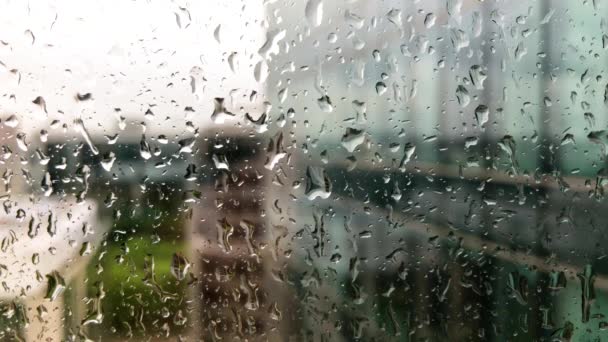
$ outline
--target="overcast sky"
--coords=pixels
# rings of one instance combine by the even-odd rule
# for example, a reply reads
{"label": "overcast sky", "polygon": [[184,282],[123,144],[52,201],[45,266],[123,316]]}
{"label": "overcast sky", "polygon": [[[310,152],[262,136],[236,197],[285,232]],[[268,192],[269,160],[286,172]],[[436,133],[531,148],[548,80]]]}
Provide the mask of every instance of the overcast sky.
{"label": "overcast sky", "polygon": [[[139,122],[149,107],[155,115],[153,120],[148,120],[148,132],[184,132],[186,119],[183,108],[190,106],[196,111],[189,119],[201,125],[208,121],[213,108],[212,97],[229,97],[230,90],[239,88],[246,92],[254,89],[262,93],[262,85],[253,78],[253,67],[263,58],[257,53],[265,39],[264,7],[262,3],[250,1],[196,1],[177,4],[168,1],[74,0],[40,2],[10,1],[0,1],[3,14],[0,18],[0,60],[4,65],[0,73],[1,90],[0,105],[3,119],[14,112],[20,119],[18,130],[33,133],[47,127],[54,118],[70,125],[75,117],[81,116],[87,128],[94,134],[113,134],[119,132],[114,108],[121,108],[121,115]],[[74,101],[77,93],[91,93],[94,100],[83,102]],[[41,95],[46,101],[48,115],[32,101]],[[230,71],[227,59],[234,52],[235,72]],[[129,125],[128,129],[135,135],[141,128],[137,125]],[[193,94],[191,90],[191,76],[195,77],[197,89]]]}

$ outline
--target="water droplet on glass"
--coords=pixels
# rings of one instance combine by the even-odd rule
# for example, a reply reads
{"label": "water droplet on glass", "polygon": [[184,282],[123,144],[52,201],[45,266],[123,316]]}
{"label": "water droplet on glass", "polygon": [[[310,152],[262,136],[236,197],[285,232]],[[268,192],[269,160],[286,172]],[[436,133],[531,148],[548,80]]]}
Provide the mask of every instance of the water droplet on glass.
{"label": "water droplet on glass", "polygon": [[258,51],[259,54],[264,58],[268,58],[272,54],[279,54],[279,42],[286,37],[286,30],[271,30],[266,33],[266,41]]}
{"label": "water droplet on glass", "polygon": [[591,308],[592,304],[595,299],[595,273],[591,265],[588,264],[584,266],[583,272],[577,274],[581,284],[581,306],[582,310],[581,321],[584,323],[588,322],[590,318]]}
{"label": "water droplet on glass", "polygon": [[485,128],[485,124],[489,121],[489,109],[487,106],[483,105],[479,105],[475,110],[474,115],[475,113],[475,117],[478,127],[483,128],[481,129]]}
{"label": "water droplet on glass", "polygon": [[397,9],[391,9],[386,15],[389,21],[398,27],[401,28],[402,24],[402,14],[401,10]]}
{"label": "water droplet on glass", "polygon": [[324,112],[328,113],[333,111],[333,106],[330,98],[326,95],[318,99],[317,102],[319,106],[320,109]]}
{"label": "water droplet on glass", "polygon": [[324,168],[320,167],[312,166],[308,166],[306,172],[306,191],[305,193],[309,200],[313,200],[319,197],[324,199],[328,198],[331,194],[332,189],[332,185],[330,180]]}
{"label": "water droplet on glass", "polygon": [[434,13],[429,13],[425,16],[424,20],[424,24],[427,29],[428,29],[434,26],[435,25],[436,17]]}
{"label": "water droplet on glass", "polygon": [[53,271],[53,272],[47,275],[47,289],[46,293],[45,298],[51,300],[49,301],[53,301],[56,299],[62,294],[65,289],[66,285],[65,286],[65,281],[61,275],[57,271]]}
{"label": "water droplet on glass", "polygon": [[344,14],[345,22],[352,27],[356,29],[360,29],[363,27],[364,23],[364,19],[359,15],[355,13],[354,13],[347,9]]}
{"label": "water droplet on glass", "polygon": [[407,143],[405,146],[404,150],[404,154],[400,163],[399,168],[403,173],[406,169],[406,166],[411,160],[413,156],[416,149],[415,145],[411,143]]}
{"label": "water droplet on glass", "polygon": [[594,115],[590,112],[585,112],[584,114],[584,118],[586,122],[589,129],[593,129],[595,125],[595,119]]}
{"label": "water droplet on glass", "polygon": [[459,104],[462,108],[463,108],[467,107],[470,102],[470,98],[468,90],[462,85],[458,85],[457,89],[456,90],[456,97]]}
{"label": "water droplet on glass", "polygon": [[524,46],[523,42],[520,42],[517,46],[515,50],[514,55],[516,61],[520,61],[527,53],[528,52],[526,47]]}
{"label": "water droplet on glass", "polygon": [[377,94],[381,96],[386,93],[387,89],[387,87],[385,83],[383,82],[377,82],[375,88]]}
{"label": "water droplet on glass", "polygon": [[146,140],[145,135],[142,134],[142,137],[140,143],[140,154],[143,159],[146,160],[151,158],[151,154],[150,147]]}
{"label": "water droplet on glass", "polygon": [[4,122],[5,125],[9,127],[14,128],[18,126],[19,125],[19,121],[16,115],[10,115]]}
{"label": "water droplet on glass", "polygon": [[111,169],[116,159],[115,153],[111,151],[104,154],[100,162],[104,170],[110,172]]}
{"label": "water droplet on glass", "polygon": [[485,87],[483,85],[484,81],[488,78],[485,72],[481,66],[477,65],[474,65],[470,68],[469,73],[472,84],[477,88],[475,89],[481,90]]}
{"label": "water droplet on glass", "polygon": [[29,144],[26,142],[26,138],[27,138],[25,133],[18,133],[16,136],[16,138],[17,144],[20,150],[24,151],[28,151]]}
{"label": "water droplet on glass", "polygon": [[227,110],[225,107],[224,102],[224,98],[215,98],[214,101],[214,110],[211,116],[212,121],[215,123],[219,124],[223,124],[226,119],[230,119],[234,117],[235,115]]}
{"label": "water droplet on glass", "polygon": [[44,112],[44,113],[48,114],[46,102],[42,96],[38,96],[31,102],[39,106]]}
{"label": "water droplet on glass", "polygon": [[266,169],[272,170],[276,164],[283,158],[285,157],[286,153],[283,147],[283,133],[279,132],[275,137],[270,139],[266,152],[267,154],[265,165],[264,165]]}
{"label": "water droplet on glass", "polygon": [[359,130],[354,128],[347,128],[345,133],[343,135],[341,141],[342,146],[349,152],[351,153],[361,144],[365,141],[365,133],[363,130]]}
{"label": "water droplet on glass", "polygon": [[98,155],[99,154],[99,150],[97,149],[93,143],[91,138],[87,130],[84,125],[84,122],[79,118],[74,120],[74,122],[75,130],[80,133],[83,138],[89,147],[91,151],[94,155]]}
{"label": "water droplet on glass", "polygon": [[229,170],[229,166],[228,161],[225,155],[218,154],[214,154],[213,153],[212,158],[214,165],[217,169],[224,170]]}
{"label": "water droplet on glass", "polygon": [[171,273],[176,279],[180,281],[186,278],[188,272],[190,267],[190,264],[186,257],[184,257],[181,253],[177,252],[172,255],[171,269],[170,267]]}
{"label": "water droplet on glass", "polygon": [[218,234],[217,237],[218,245],[224,252],[228,252],[232,250],[232,246],[230,240],[231,236],[232,236],[234,231],[234,227],[230,224],[226,218],[222,218],[224,219],[219,220],[216,225]]}
{"label": "water droplet on glass", "polygon": [[305,16],[307,20],[311,25],[316,27],[321,25],[323,17],[323,0],[308,0],[305,7]]}

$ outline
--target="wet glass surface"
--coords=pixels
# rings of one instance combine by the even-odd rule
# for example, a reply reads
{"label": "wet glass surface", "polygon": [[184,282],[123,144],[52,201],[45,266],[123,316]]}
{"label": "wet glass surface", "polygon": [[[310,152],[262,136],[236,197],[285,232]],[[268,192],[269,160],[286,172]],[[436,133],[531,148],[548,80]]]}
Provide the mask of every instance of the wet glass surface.
{"label": "wet glass surface", "polygon": [[597,0],[478,1],[474,0],[118,1],[0,1],[0,31],[0,341],[600,341],[608,338],[608,267],[607,256],[608,116],[608,2]]}

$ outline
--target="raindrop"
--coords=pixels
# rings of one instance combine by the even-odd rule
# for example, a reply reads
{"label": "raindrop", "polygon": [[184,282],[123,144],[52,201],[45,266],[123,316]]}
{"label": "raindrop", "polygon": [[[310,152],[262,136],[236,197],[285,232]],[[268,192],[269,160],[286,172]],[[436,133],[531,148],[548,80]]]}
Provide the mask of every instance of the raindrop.
{"label": "raindrop", "polygon": [[355,151],[355,149],[365,141],[365,131],[353,128],[347,128],[345,133],[343,135],[341,141],[342,146],[349,152],[351,153]]}
{"label": "raindrop", "polygon": [[401,28],[402,24],[402,14],[401,10],[397,9],[391,9],[386,15],[389,21],[398,27]]}
{"label": "raindrop", "polygon": [[385,83],[383,82],[377,82],[375,87],[376,93],[380,96],[381,96],[386,93],[387,89],[387,87]]}
{"label": "raindrop", "polygon": [[316,100],[319,106],[319,108],[324,112],[329,113],[333,111],[333,106],[330,98],[326,95]]}
{"label": "raindrop", "polygon": [[475,89],[481,90],[485,87],[483,85],[484,81],[488,78],[485,72],[481,66],[477,65],[473,65],[470,69],[469,73],[471,80],[472,84],[477,88]]}
{"label": "raindrop", "polygon": [[213,154],[212,157],[213,162],[215,167],[220,170],[229,170],[229,165],[226,156],[224,155]]}
{"label": "raindrop", "polygon": [[179,148],[178,153],[192,153],[193,149],[192,151],[194,145],[196,141],[195,138],[191,137],[189,138],[182,139],[178,141]]}
{"label": "raindrop", "polygon": [[79,101],[88,101],[93,99],[91,98],[93,98],[91,93],[87,93],[81,94],[82,93],[77,93],[76,95],[76,99]]}
{"label": "raindrop", "polygon": [[262,47],[260,48],[258,52],[262,57],[267,58],[272,54],[278,54],[279,50],[279,42],[286,37],[286,30],[273,30],[266,33],[266,40]]}
{"label": "raindrop", "polygon": [[308,166],[306,172],[306,191],[305,193],[309,200],[313,200],[319,197],[323,199],[327,199],[331,194],[332,189],[332,185],[330,180],[324,168],[320,167],[312,166]]}
{"label": "raindrop", "polygon": [[65,281],[61,275],[57,271],[53,271],[53,272],[47,275],[47,290],[45,298],[51,300],[49,301],[53,301],[56,299],[62,294],[66,287],[65,285]]}
{"label": "raindrop", "polygon": [[110,172],[111,169],[116,159],[114,152],[110,151],[103,155],[103,157],[100,162],[104,170]]}
{"label": "raindrop", "polygon": [[465,148],[467,148],[467,149],[477,145],[479,139],[476,137],[467,137],[465,140]]}
{"label": "raindrop", "polygon": [[219,124],[223,124],[226,119],[232,119],[235,115],[227,110],[225,107],[224,102],[224,98],[215,98],[214,101],[214,110],[211,116],[212,121],[215,123]]}
{"label": "raindrop", "polygon": [[399,202],[402,197],[402,193],[400,189],[399,190],[399,185],[397,181],[394,182],[393,190],[391,194],[391,196],[395,202]]}
{"label": "raindrop", "polygon": [[99,150],[95,147],[89,134],[83,123],[82,119],[79,118],[74,120],[75,130],[80,133],[83,138],[89,147],[91,151],[94,155],[98,155],[99,154]]}
{"label": "raindrop", "polygon": [[428,29],[434,26],[436,21],[436,17],[434,13],[429,13],[425,16],[424,20],[424,24],[427,29]]}
{"label": "raindrop", "polygon": [[232,236],[234,231],[234,227],[229,223],[225,217],[218,221],[216,225],[218,234],[217,238],[218,244],[222,251],[227,252],[232,251],[232,246],[230,240],[231,236]]}
{"label": "raindrop", "polygon": [[520,42],[517,46],[515,50],[514,55],[516,61],[520,61],[527,53],[527,50],[524,45],[523,42]]}
{"label": "raindrop", "polygon": [[461,49],[468,47],[470,42],[468,37],[466,33],[462,30],[454,28],[450,30],[450,39],[454,48],[455,48],[457,54]]}
{"label": "raindrop", "polygon": [[475,113],[475,117],[478,127],[483,128],[485,128],[485,124],[489,121],[489,109],[487,106],[483,105],[479,105],[475,110],[474,115]]}
{"label": "raindrop", "polygon": [[221,24],[218,24],[214,30],[213,33],[214,38],[218,44],[221,44]]}
{"label": "raindrop", "polygon": [[361,29],[363,27],[364,23],[364,19],[360,16],[354,13],[347,9],[344,14],[345,22],[352,27],[357,29]]}
{"label": "raindrop", "polygon": [[23,151],[28,151],[29,144],[26,141],[26,134],[24,133],[19,133],[16,135],[16,139],[18,147]]}
{"label": "raindrop", "polygon": [[41,107],[44,112],[48,114],[47,109],[47,107],[46,102],[42,96],[38,96],[31,102]]}
{"label": "raindrop", "polygon": [[145,138],[145,135],[142,134],[142,137],[140,143],[140,154],[142,158],[146,160],[151,158],[151,154],[150,147]]}
{"label": "raindrop", "polygon": [[265,81],[269,75],[269,69],[268,64],[264,61],[260,61],[255,65],[254,70],[254,77],[256,81],[256,82],[260,83]]}
{"label": "raindrop", "polygon": [[588,264],[584,267],[583,272],[577,274],[581,284],[581,306],[582,310],[581,321],[584,323],[588,322],[590,318],[590,313],[592,304],[595,299],[595,274],[591,265]]}
{"label": "raindrop", "polygon": [[267,152],[267,156],[266,161],[264,165],[266,169],[272,170],[276,164],[283,158],[285,157],[286,153],[283,147],[283,133],[279,132],[275,137],[270,139],[266,152]]}
{"label": "raindrop", "polygon": [[498,142],[499,147],[506,153],[509,158],[510,163],[513,169],[517,173],[518,171],[518,165],[516,157],[516,145],[515,141],[512,136],[506,135]]}
{"label": "raindrop", "polygon": [[404,150],[404,154],[400,163],[399,169],[403,172],[406,170],[406,164],[408,164],[411,160],[413,156],[416,149],[416,146],[408,142],[405,146]]}
{"label": "raindrop", "polygon": [[560,143],[561,147],[562,146],[570,144],[575,145],[575,140],[573,135],[569,133],[565,134]]}
{"label": "raindrop", "polygon": [[17,127],[19,125],[19,121],[17,117],[14,115],[10,115],[4,122],[6,126],[13,128]]}
{"label": "raindrop", "polygon": [[305,16],[307,20],[311,25],[316,27],[321,25],[323,17],[323,0],[308,0],[305,7]]}
{"label": "raindrop", "polygon": [[172,275],[178,280],[181,281],[186,277],[190,267],[190,264],[186,257],[185,257],[180,253],[178,252],[173,254],[172,259],[171,266],[170,270]]}
{"label": "raindrop", "polygon": [[584,114],[584,118],[586,122],[589,129],[593,129],[595,125],[595,118],[592,112],[585,112]]}
{"label": "raindrop", "polygon": [[470,102],[470,98],[468,90],[462,85],[458,85],[457,89],[456,90],[456,94],[457,100],[460,106],[463,108],[467,107]]}
{"label": "raindrop", "polygon": [[267,115],[266,113],[262,113],[257,119],[254,119],[249,113],[245,113],[245,117],[248,121],[256,126],[256,131],[259,133],[263,133],[267,131],[268,129],[267,119]]}

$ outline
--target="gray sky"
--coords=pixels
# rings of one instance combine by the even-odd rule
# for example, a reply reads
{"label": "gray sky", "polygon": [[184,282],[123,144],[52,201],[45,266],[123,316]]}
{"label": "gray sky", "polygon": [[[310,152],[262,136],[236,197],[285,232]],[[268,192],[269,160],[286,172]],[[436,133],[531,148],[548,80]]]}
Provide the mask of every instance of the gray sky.
{"label": "gray sky", "polygon": [[[0,72],[0,81],[3,85],[0,105],[3,119],[14,112],[20,119],[18,130],[37,135],[40,129],[46,129],[54,118],[71,126],[74,118],[80,115],[92,134],[114,134],[120,132],[114,108],[121,108],[121,114],[129,120],[142,121],[144,112],[153,105],[154,120],[147,120],[149,133],[158,132],[179,134],[185,130],[185,107],[190,106],[196,111],[188,120],[204,125],[209,119],[213,106],[213,97],[229,97],[230,90],[239,88],[248,93],[252,89],[262,92],[262,85],[254,79],[253,68],[262,58],[257,52],[265,41],[264,8],[262,2],[240,1],[200,1],[172,3],[166,1],[70,0],[40,2],[8,1],[1,1],[0,34],[0,60],[5,65]],[[46,100],[48,114],[31,102],[39,95]],[[74,100],[77,93],[92,93],[94,101],[79,102]],[[141,125],[127,125],[127,129],[139,137]],[[235,72],[230,71],[227,58],[234,52]],[[190,76],[196,77],[197,91],[192,94]],[[219,41],[213,36],[219,23]],[[63,130],[49,133],[63,136]]]}

